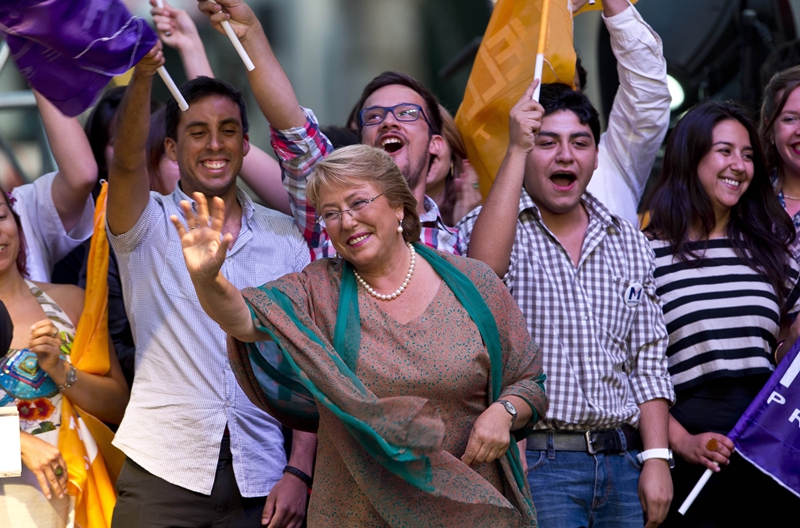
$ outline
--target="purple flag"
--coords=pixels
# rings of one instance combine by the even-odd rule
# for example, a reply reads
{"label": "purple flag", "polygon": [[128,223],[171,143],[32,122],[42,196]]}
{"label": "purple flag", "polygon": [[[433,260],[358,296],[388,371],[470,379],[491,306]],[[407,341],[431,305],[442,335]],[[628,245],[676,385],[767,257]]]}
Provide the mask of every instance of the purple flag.
{"label": "purple flag", "polygon": [[768,381],[728,435],[734,443],[739,454],[800,498],[800,341],[799,339],[784,358]]}
{"label": "purple flag", "polygon": [[21,73],[33,87],[54,104],[65,115],[76,116],[92,105],[111,77],[124,73],[136,64],[157,42],[157,36],[141,17],[134,17],[120,0],[1,0],[0,5],[0,32],[4,33],[12,55]]}

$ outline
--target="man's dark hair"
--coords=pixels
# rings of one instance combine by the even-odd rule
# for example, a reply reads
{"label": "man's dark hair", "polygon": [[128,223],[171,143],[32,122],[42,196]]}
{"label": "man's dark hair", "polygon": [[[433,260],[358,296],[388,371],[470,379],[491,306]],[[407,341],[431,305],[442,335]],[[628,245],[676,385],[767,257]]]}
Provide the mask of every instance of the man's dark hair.
{"label": "man's dark hair", "polygon": [[357,133],[352,129],[348,127],[343,127],[332,125],[320,127],[320,129],[333,145],[334,149],[337,149],[352,145],[360,144],[360,139]]}
{"label": "man's dark hair", "polygon": [[702,253],[686,247],[693,233],[701,240],[708,240],[716,225],[716,217],[710,199],[699,180],[698,167],[702,159],[712,149],[714,128],[725,120],[737,121],[746,129],[753,151],[754,174],[746,190],[736,204],[730,210],[730,218],[726,228],[726,235],[731,241],[737,255],[758,273],[762,274],[773,287],[782,307],[785,296],[785,281],[790,272],[787,263],[790,257],[787,247],[795,238],[795,230],[790,219],[778,202],[765,164],[755,125],[745,110],[733,102],[708,101],[695,106],[677,123],[667,142],[661,176],[648,201],[650,220],[646,232],[650,237],[668,241],[672,246],[673,254],[681,261],[702,260]]}
{"label": "man's dark hair", "polygon": [[371,94],[383,87],[391,85],[400,85],[405,86],[411,89],[421,96],[424,101],[426,106],[423,110],[430,126],[430,130],[432,134],[441,134],[442,126],[442,119],[439,113],[439,104],[437,98],[419,82],[413,78],[403,73],[391,71],[387,71],[380,74],[367,84],[362,93],[351,114],[350,120],[355,119],[358,132],[360,138],[362,127],[359,115],[364,106],[365,102]]}
{"label": "man's dark hair", "polygon": [[539,101],[545,111],[544,115],[545,117],[561,110],[567,110],[573,112],[578,118],[581,124],[589,126],[595,141],[595,146],[599,145],[600,131],[600,124],[598,112],[584,93],[575,90],[568,85],[557,83],[542,85]]}
{"label": "man's dark hair", "polygon": [[[200,76],[181,85],[180,90],[188,104],[211,95],[220,95],[228,98],[239,106],[243,133],[248,133],[248,122],[245,102],[241,90],[226,82],[218,79]],[[175,98],[170,98],[167,104],[165,117],[166,129],[166,137],[177,140],[177,129],[181,113]]]}

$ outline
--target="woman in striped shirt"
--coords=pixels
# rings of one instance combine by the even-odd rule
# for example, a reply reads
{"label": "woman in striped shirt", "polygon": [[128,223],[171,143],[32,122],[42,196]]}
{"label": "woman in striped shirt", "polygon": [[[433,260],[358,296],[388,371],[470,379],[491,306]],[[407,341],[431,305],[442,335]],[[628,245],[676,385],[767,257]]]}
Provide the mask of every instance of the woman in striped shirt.
{"label": "woman in striped shirt", "polygon": [[[795,339],[798,329],[788,323],[799,311],[798,266],[787,249],[795,236],[794,227],[776,199],[763,160],[756,129],[744,111],[732,103],[707,102],[694,108],[678,123],[667,145],[661,178],[650,199],[651,224],[646,229],[656,256],[655,276],[670,337],[667,362],[678,399],[670,418],[670,446],[679,457],[673,475],[675,491],[672,509],[665,525],[696,526],[748,525],[748,519],[761,525],[770,518],[779,519],[778,510],[798,500],[733,453],[734,445],[726,436],[775,368],[773,356],[782,326]],[[684,519],[675,512],[706,467],[719,471],[718,464],[731,466],[712,478]],[[726,508],[725,504],[742,504],[743,508]]]}

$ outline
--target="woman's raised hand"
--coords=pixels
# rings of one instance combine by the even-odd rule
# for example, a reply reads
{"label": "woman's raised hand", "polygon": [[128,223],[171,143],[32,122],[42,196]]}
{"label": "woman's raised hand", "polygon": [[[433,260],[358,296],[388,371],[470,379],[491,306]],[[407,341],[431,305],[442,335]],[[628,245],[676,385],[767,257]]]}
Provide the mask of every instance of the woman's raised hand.
{"label": "woman's raised hand", "polygon": [[197,191],[193,194],[197,211],[193,211],[190,202],[183,200],[180,204],[186,218],[186,228],[174,214],[170,217],[180,237],[187,268],[193,280],[215,280],[226,257],[228,247],[233,238],[229,232],[223,236],[221,232],[224,220],[225,210],[224,200],[216,196],[212,200],[210,210],[205,196]]}
{"label": "woman's raised hand", "polygon": [[49,501],[53,494],[62,499],[67,490],[68,475],[66,463],[59,450],[55,446],[28,433],[20,431],[21,461],[36,477],[42,491]]}
{"label": "woman's raised hand", "polygon": [[46,372],[50,373],[58,364],[60,360],[60,355],[61,339],[57,329],[50,319],[44,319],[34,323],[31,328],[31,335],[28,349],[37,354],[37,362],[40,368]]}

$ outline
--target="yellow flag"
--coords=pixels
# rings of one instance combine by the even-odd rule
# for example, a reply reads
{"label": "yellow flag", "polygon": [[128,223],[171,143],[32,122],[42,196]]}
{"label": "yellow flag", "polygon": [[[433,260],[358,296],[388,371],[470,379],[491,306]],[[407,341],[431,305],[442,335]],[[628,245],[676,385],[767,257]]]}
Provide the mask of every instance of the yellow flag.
{"label": "yellow flag", "polygon": [[[90,430],[90,426],[97,427],[100,422],[74,406],[68,398],[62,397],[62,424],[59,430],[58,447],[67,464],[69,477],[68,492],[73,498],[75,525],[81,528],[109,528],[116,499],[114,487],[101,448]],[[79,370],[99,375],[107,373],[110,367],[107,316],[107,285],[109,250],[105,226],[105,217],[107,184],[104,184],[96,205],[94,220],[94,230],[89,257],[84,309],[80,318],[70,358],[73,365]]]}
{"label": "yellow flag", "polygon": [[[455,120],[465,142],[470,162],[477,172],[483,193],[487,193],[503,159],[508,145],[509,112],[533,79],[542,13],[543,0],[520,1],[510,0],[498,0],[476,57],[463,100]],[[573,86],[576,58],[573,44],[573,23],[570,0],[550,0],[549,15],[547,22],[543,83],[560,82]]]}

